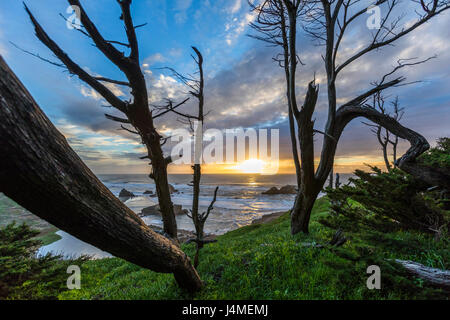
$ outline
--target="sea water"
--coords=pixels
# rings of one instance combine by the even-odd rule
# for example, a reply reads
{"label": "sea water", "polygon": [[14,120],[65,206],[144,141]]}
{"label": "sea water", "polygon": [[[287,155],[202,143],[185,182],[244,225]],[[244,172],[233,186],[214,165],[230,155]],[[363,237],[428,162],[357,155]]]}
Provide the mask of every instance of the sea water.
{"label": "sea water", "polygon": [[[288,174],[269,175],[249,174],[203,174],[201,182],[199,205],[199,212],[205,212],[213,197],[215,187],[219,186],[217,199],[205,225],[205,232],[219,235],[249,224],[254,220],[266,214],[289,210],[293,204],[296,195],[265,195],[261,193],[274,186],[279,187],[286,185],[296,185],[296,175]],[[118,196],[122,188],[132,192],[136,196],[123,202],[136,213],[140,213],[143,208],[156,204],[158,198],[143,194],[146,190],[156,193],[155,186],[146,174],[111,174],[98,176],[114,195]],[[96,258],[105,257],[110,255],[62,231],[57,231],[61,239],[47,246],[41,247],[39,253],[43,254],[50,252],[71,256],[76,256],[82,254],[88,254]],[[192,174],[178,174],[169,176],[169,181],[177,191],[172,194],[172,200],[174,204],[182,205],[183,209],[190,209],[192,205],[193,186],[191,186]],[[195,230],[192,221],[185,215],[176,216],[178,229]],[[149,225],[162,226],[161,215],[151,215],[141,218]],[[341,175],[341,181],[345,183],[349,175]]]}

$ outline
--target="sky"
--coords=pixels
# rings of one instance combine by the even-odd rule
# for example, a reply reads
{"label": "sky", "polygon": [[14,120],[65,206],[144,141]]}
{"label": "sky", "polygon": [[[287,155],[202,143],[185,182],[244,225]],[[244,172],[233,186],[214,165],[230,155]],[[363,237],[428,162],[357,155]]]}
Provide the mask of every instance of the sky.
{"label": "sky", "polygon": [[[272,59],[280,51],[248,36],[253,33],[248,24],[255,19],[245,0],[133,0],[132,13],[135,25],[148,23],[137,30],[140,49],[140,59],[148,86],[150,103],[158,106],[166,97],[178,101],[185,99],[187,90],[164,67],[172,67],[182,73],[192,73],[196,70],[191,57],[191,46],[196,46],[204,55],[205,85],[205,109],[209,112],[204,129],[215,128],[220,130],[240,128],[280,129],[280,173],[294,172],[290,150],[284,72]],[[148,173],[148,162],[138,158],[146,154],[140,140],[119,128],[118,124],[105,118],[103,113],[120,114],[107,107],[100,95],[79,80],[62,69],[42,61],[20,50],[16,46],[52,60],[57,60],[36,37],[20,0],[0,0],[0,53],[25,85],[48,117],[66,137],[73,148],[96,174],[113,173]],[[337,83],[338,103],[343,103],[370,88],[372,82],[378,80],[395,66],[398,59],[438,57],[424,64],[401,70],[398,74],[406,77],[408,82],[422,81],[408,86],[396,88],[386,92],[388,100],[398,96],[401,106],[406,109],[401,123],[424,135],[432,145],[438,137],[450,135],[450,12],[446,12],[389,47],[372,53],[350,65],[340,76]],[[79,32],[69,29],[60,14],[69,17],[68,2],[61,0],[27,0],[26,3],[45,30],[79,65],[92,74],[125,81],[123,74],[94,47],[89,39]],[[335,171],[350,172],[367,164],[382,165],[382,154],[376,138],[360,120],[354,120],[345,130],[337,149]],[[316,45],[299,27],[298,51],[303,63],[297,74],[297,88],[300,106],[308,83],[315,76],[320,89],[314,127],[322,131],[326,118],[326,92],[323,60],[324,48]],[[81,4],[107,40],[127,41],[123,25],[119,19],[120,9],[116,1],[107,0],[85,1]],[[357,21],[344,40],[340,57],[341,61],[370,41],[371,31],[365,25],[368,14]],[[169,135],[174,130],[183,126],[174,114],[157,119],[156,124],[161,133]],[[239,173],[247,166],[205,165],[204,173]],[[407,25],[416,19],[412,1],[404,1],[402,22]],[[129,99],[129,93],[123,86],[107,85],[121,99]],[[168,168],[170,173],[190,173],[190,167],[172,165]],[[320,135],[315,135],[316,157],[319,157],[322,140]],[[183,108],[184,112],[194,111],[195,104],[192,98]],[[407,142],[401,141],[400,153],[408,148]],[[173,144],[164,147],[168,153]]]}

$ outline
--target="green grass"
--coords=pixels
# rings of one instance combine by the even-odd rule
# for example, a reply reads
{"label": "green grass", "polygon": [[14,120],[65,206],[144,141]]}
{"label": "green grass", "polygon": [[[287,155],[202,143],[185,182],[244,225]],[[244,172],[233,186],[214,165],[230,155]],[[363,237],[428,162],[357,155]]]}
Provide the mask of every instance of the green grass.
{"label": "green grass", "polygon": [[[437,297],[427,295],[424,284],[416,279],[403,279],[406,284],[398,287],[384,286],[383,280],[392,270],[382,270],[382,290],[367,290],[366,285],[366,264],[362,262],[353,262],[338,255],[339,250],[351,251],[364,240],[353,239],[345,244],[342,249],[307,247],[305,243],[325,243],[331,238],[333,231],[319,224],[318,219],[328,214],[328,201],[324,198],[317,201],[313,212],[309,235],[300,234],[293,236],[289,234],[289,218],[287,214],[267,224],[247,226],[220,236],[217,243],[210,244],[201,250],[198,271],[205,284],[205,289],[193,296],[187,295],[178,288],[172,275],[152,272],[117,258],[88,261],[82,265],[81,290],[64,291],[60,295],[60,299],[408,299]],[[401,232],[392,235],[392,240],[411,242],[411,248],[399,247],[395,246],[385,252],[384,258],[411,259],[431,266],[448,268],[448,243],[434,240],[428,236],[411,233]],[[183,245],[183,249],[192,257],[194,250],[194,245]],[[438,294],[437,298],[447,297]]]}
{"label": "green grass", "polygon": [[11,199],[4,195],[5,194],[0,193],[0,227],[6,226],[14,221],[18,224],[25,223],[31,227],[40,231],[40,233],[35,239],[42,241],[42,245],[48,245],[62,238],[56,233],[59,229],[29,212]]}
{"label": "green grass", "polygon": [[42,242],[42,246],[45,246],[57,241],[61,239],[62,237],[56,233],[59,229],[53,226],[41,232],[36,238],[36,239],[41,241]]}

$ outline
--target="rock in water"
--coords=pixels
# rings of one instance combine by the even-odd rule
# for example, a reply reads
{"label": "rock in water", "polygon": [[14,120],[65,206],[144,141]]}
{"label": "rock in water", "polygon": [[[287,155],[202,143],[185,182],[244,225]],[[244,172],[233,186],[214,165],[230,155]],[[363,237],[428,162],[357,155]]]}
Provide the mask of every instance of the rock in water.
{"label": "rock in water", "polygon": [[288,185],[281,187],[279,191],[280,194],[295,194],[297,193],[296,188],[294,185]]}
{"label": "rock in water", "polygon": [[153,191],[147,190],[146,191],[145,190],[143,194],[148,195],[146,194],[151,195],[153,194]]}
{"label": "rock in water", "polygon": [[170,193],[178,192],[179,191],[175,189],[173,185],[169,184],[169,189]]}
{"label": "rock in water", "polygon": [[142,209],[141,212],[141,216],[154,215],[159,215],[161,214],[159,205],[154,205]]}
{"label": "rock in water", "polygon": [[296,194],[297,192],[296,187],[293,185],[286,185],[278,189],[277,187],[273,187],[268,190],[264,192],[261,193],[267,195],[284,194]]}
{"label": "rock in water", "polygon": [[[154,205],[142,209],[140,214],[141,216],[156,215],[161,215],[160,208],[160,206],[158,205]],[[182,209],[182,205],[173,204],[175,216],[176,215],[182,215],[187,213],[189,211],[186,209]]]}
{"label": "rock in water", "polygon": [[263,194],[279,194],[279,189],[277,187],[273,187],[268,190],[264,192],[261,193]]}
{"label": "rock in water", "polygon": [[122,201],[129,200],[127,199],[132,198],[136,196],[131,192],[125,189],[122,189],[119,194],[119,197]]}

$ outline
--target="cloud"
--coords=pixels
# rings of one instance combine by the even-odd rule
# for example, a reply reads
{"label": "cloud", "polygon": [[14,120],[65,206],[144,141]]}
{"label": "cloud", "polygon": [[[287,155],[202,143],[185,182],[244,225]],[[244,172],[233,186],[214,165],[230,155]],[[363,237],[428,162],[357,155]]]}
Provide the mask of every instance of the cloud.
{"label": "cloud", "polygon": [[[424,80],[424,82],[387,91],[390,99],[399,94],[400,104],[406,108],[402,123],[421,133],[431,142],[440,136],[450,135],[448,124],[450,120],[450,82],[450,44],[447,40],[450,36],[450,20],[446,14],[423,26],[391,47],[370,54],[354,62],[340,74],[337,82],[338,102],[342,104],[370,88],[370,83],[379,79],[393,68],[399,58],[419,57],[423,59],[438,53],[438,58],[421,65],[400,70],[399,75],[407,76],[408,81]],[[206,121],[206,128],[224,129],[242,127],[280,128],[280,156],[287,161],[291,159],[284,72],[272,59],[280,51],[253,40],[249,40],[250,47],[235,62],[213,72],[206,79],[205,94],[205,109],[210,112]],[[95,92],[85,86],[82,97],[68,97],[61,111],[68,122],[93,134],[100,134],[104,138],[96,139],[74,135],[72,141],[91,162],[108,163],[107,157],[117,157],[116,165],[124,165],[126,159],[136,165],[136,155],[144,151],[138,139],[123,131],[118,131],[118,124],[104,118],[104,112],[121,115],[113,110],[100,107],[102,101]],[[320,86],[319,99],[315,115],[315,127],[322,130],[325,125],[327,110],[326,78],[322,59],[323,47],[316,47],[309,38],[299,33],[299,53],[306,66],[299,66],[297,77],[298,105],[302,104],[307,84],[315,76]],[[347,127],[339,143],[337,154],[338,164],[345,165],[353,162],[379,161],[380,153],[376,139],[360,121],[356,120]],[[148,86],[150,104],[163,104],[166,97],[181,102],[187,95],[187,89],[169,73],[149,68],[154,64],[165,61],[165,57],[158,53],[144,59],[143,66]],[[370,41],[370,33],[362,21],[343,42],[338,63],[342,62]],[[226,27],[227,36],[223,39],[231,45],[242,35],[253,17],[241,14],[238,8]],[[179,115],[168,114],[155,121],[160,132],[167,134],[183,125],[178,121]],[[192,97],[180,110],[195,115],[197,103]],[[316,157],[320,156],[322,137],[319,133],[315,137]],[[129,142],[130,148],[125,150],[123,145],[104,137],[114,137]],[[409,144],[403,141],[399,151],[405,151]],[[207,61],[205,74],[210,74]],[[166,152],[171,148],[169,143],[165,148]],[[97,147],[102,152],[96,154]],[[238,0],[231,5],[237,5]]]}
{"label": "cloud", "polygon": [[256,17],[256,13],[252,12],[250,13],[246,13],[242,15],[238,18],[239,17],[232,17],[232,18],[225,26],[226,35],[225,38],[227,45],[231,46],[247,28],[250,22],[254,21]]}
{"label": "cloud", "polygon": [[187,12],[190,7],[192,3],[192,0],[177,0],[174,9],[175,13],[174,17],[177,24],[183,24],[187,19]]}
{"label": "cloud", "polygon": [[167,60],[166,59],[161,53],[156,53],[152,55],[151,55],[144,59],[143,66],[146,68],[155,64],[159,62],[163,62]]}
{"label": "cloud", "polygon": [[105,173],[116,172],[122,169],[127,174],[126,167],[134,173],[137,167],[140,170],[144,170],[146,162],[139,159],[141,156],[146,154],[140,143],[132,139],[128,139],[116,134],[109,132],[98,132],[84,126],[75,125],[65,120],[60,120],[56,125],[66,138],[70,145],[90,168],[98,173]]}
{"label": "cloud", "polygon": [[241,8],[242,4],[242,0],[235,0],[233,4],[230,8],[230,12],[233,14],[237,13]]}

